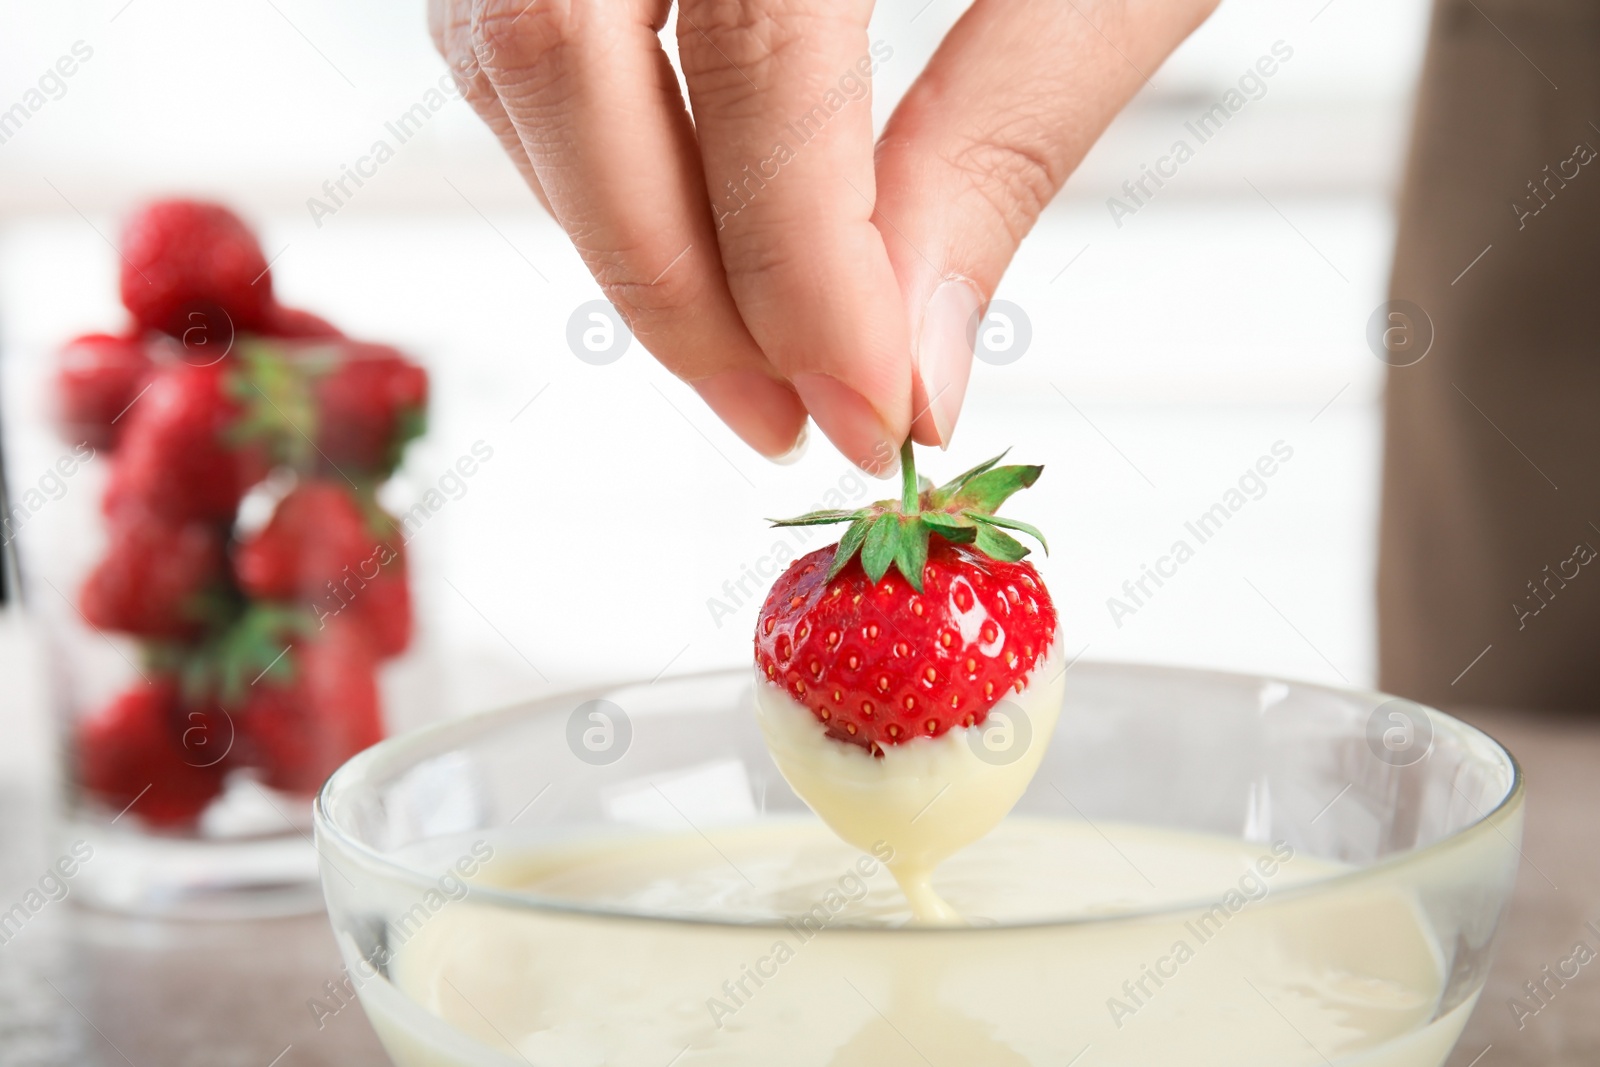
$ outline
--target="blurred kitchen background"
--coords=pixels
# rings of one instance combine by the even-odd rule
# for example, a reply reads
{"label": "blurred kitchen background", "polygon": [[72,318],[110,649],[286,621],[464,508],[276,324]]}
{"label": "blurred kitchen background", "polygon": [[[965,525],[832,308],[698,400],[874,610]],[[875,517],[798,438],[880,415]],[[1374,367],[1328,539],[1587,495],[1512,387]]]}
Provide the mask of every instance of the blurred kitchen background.
{"label": "blurred kitchen background", "polygon": [[[395,499],[443,498],[409,542],[422,631],[441,673],[418,692],[441,714],[459,714],[602,678],[646,677],[746,662],[759,591],[743,575],[782,541],[760,518],[801,512],[833,488],[861,503],[895,491],[860,479],[819,436],[801,464],[778,469],[749,452],[636,344],[608,366],[581,361],[566,342],[569,317],[600,291],[467,105],[453,99],[429,118],[336,213],[315,219],[306,203],[373,145],[446,74],[426,35],[422,4],[363,0],[94,0],[68,5],[5,0],[0,49],[0,113],[81,41],[93,55],[0,143],[0,368],[12,479],[43,471],[63,451],[28,390],[53,347],[78,332],[121,327],[114,242],[123,214],[146,197],[184,192],[226,200],[259,227],[283,299],[330,317],[355,336],[398,343],[427,365],[435,387],[430,431],[410,452]],[[936,479],[1012,445],[1018,458],[1047,464],[1041,484],[1010,507],[1049,533],[1054,553],[1040,564],[1062,610],[1070,653],[1096,658],[1194,664],[1364,685],[1374,677],[1373,572],[1383,366],[1366,344],[1367,321],[1384,296],[1398,180],[1426,17],[1421,0],[1229,0],[1167,65],[1095,150],[1026,244],[997,295],[1025,315],[1032,339],[1011,363],[979,363],[950,455],[922,460]],[[26,631],[9,612],[0,637],[0,775],[42,774],[41,674]],[[1106,202],[1181,136],[1277,43],[1293,57],[1138,211],[1114,221]],[[879,123],[964,6],[960,0],[881,3],[871,34],[894,48],[874,85]],[[1184,530],[1278,443],[1293,455],[1207,544]],[[1132,613],[1114,619],[1107,603],[1182,537],[1198,551]],[[493,453],[469,480],[449,473],[479,442]]]}

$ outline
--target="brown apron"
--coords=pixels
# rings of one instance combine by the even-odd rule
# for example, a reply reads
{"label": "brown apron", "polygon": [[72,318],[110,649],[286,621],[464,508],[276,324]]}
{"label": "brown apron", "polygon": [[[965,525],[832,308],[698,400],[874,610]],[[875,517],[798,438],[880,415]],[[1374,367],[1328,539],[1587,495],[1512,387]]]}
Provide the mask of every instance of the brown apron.
{"label": "brown apron", "polygon": [[1392,365],[1416,358],[1431,324],[1431,346],[1418,362],[1388,371],[1379,569],[1380,686],[1428,703],[1572,709],[1600,707],[1600,296],[1600,4],[1592,0],[1439,0],[1433,16],[1403,194],[1390,296],[1414,304],[1392,321],[1419,332],[1394,334],[1405,354],[1389,356]]}

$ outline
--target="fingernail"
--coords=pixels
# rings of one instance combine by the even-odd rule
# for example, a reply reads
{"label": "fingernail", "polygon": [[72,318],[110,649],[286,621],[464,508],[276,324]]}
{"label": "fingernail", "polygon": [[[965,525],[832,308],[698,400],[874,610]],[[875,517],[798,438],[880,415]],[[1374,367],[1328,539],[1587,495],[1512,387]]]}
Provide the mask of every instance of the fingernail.
{"label": "fingernail", "polygon": [[809,421],[804,421],[801,425],[799,433],[789,450],[779,455],[767,457],[775,464],[787,466],[796,463],[806,453],[809,442]]}
{"label": "fingernail", "polygon": [[927,398],[928,413],[934,423],[941,447],[947,447],[963,402],[972,360],[974,339],[970,332],[983,300],[975,286],[965,279],[951,279],[940,283],[926,304],[917,347],[918,369]]}
{"label": "fingernail", "polygon": [[737,370],[719,373],[690,383],[709,407],[743,440],[762,455],[777,462],[793,462],[804,449],[806,440],[806,407],[797,393],[778,380],[757,371]]}
{"label": "fingernail", "polygon": [[800,373],[791,376],[792,383],[819,428],[845,456],[866,472],[881,478],[889,478],[898,471],[898,450],[875,410],[857,391],[830,375],[818,373]]}

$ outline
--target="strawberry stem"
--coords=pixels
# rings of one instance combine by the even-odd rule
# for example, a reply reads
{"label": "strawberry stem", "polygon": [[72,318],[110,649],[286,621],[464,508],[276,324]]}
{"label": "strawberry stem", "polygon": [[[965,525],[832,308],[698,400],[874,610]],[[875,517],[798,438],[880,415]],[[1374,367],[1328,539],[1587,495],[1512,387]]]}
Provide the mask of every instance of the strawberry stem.
{"label": "strawberry stem", "polygon": [[902,508],[907,515],[916,514],[919,506],[920,490],[915,465],[912,440],[909,435],[901,446],[900,455],[902,478]]}

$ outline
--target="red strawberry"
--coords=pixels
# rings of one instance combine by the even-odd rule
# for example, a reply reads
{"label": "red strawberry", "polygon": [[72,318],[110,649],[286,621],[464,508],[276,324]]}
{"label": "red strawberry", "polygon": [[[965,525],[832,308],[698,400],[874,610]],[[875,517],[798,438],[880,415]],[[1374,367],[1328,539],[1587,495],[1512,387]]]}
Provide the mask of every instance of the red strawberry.
{"label": "red strawberry", "polygon": [[56,380],[59,422],[73,441],[84,441],[97,450],[111,451],[127,420],[121,418],[154,371],[154,365],[140,339],[102,334],[87,334],[70,341],[59,353]]}
{"label": "red strawberry", "polygon": [[1032,565],[1021,560],[1028,550],[1000,528],[1018,529],[1045,542],[1034,527],[992,514],[1009,495],[1034,483],[1042,467],[998,466],[999,456],[942,487],[918,491],[908,446],[902,454],[906,485],[902,502],[885,501],[854,512],[820,512],[775,524],[785,526],[851,522],[841,543],[803,556],[778,578],[760,612],[755,638],[755,660],[763,675],[813,712],[832,737],[880,753],[882,747],[985,722],[991,708],[1011,690],[1021,691],[1029,673],[1054,643],[1057,621],[1054,605]]}
{"label": "red strawberry", "polygon": [[108,552],[87,578],[80,594],[80,609],[87,620],[96,627],[154,638],[183,638],[195,635],[207,620],[207,595],[218,590],[226,575],[223,531],[209,523],[167,519],[142,508],[124,508],[112,518]]}
{"label": "red strawberry", "polygon": [[266,785],[291,793],[313,794],[335,769],[354,754],[382,739],[383,727],[375,674],[378,659],[364,630],[345,622],[335,622],[311,637],[294,639],[280,666],[250,686],[241,711],[235,719],[240,735],[234,760],[258,768]]}
{"label": "red strawberry", "polygon": [[299,484],[280,503],[266,527],[235,550],[234,569],[241,587],[253,597],[265,600],[291,600],[312,607],[320,625],[345,614],[368,631],[380,656],[395,655],[409,643],[412,621],[403,545],[393,520],[370,501],[363,504],[346,484],[335,480],[313,478]]}
{"label": "red strawberry", "polygon": [[351,342],[341,345],[339,363],[315,380],[313,387],[318,416],[317,444],[322,456],[338,468],[357,472],[388,471],[397,464],[403,444],[421,432],[428,392],[427,373],[389,346]]}
{"label": "red strawberry", "polygon": [[294,339],[335,339],[344,337],[342,332],[326,320],[308,311],[291,308],[276,303],[269,309],[266,322],[261,326],[261,332],[266,336]]}
{"label": "red strawberry", "polygon": [[123,303],[142,326],[183,339],[188,346],[215,345],[219,351],[239,332],[259,331],[266,322],[273,301],[267,261],[254,235],[237,215],[221,205],[187,200],[168,200],[151,203],[129,220],[122,234],[120,287]]}
{"label": "red strawberry", "polygon": [[170,518],[230,522],[244,493],[267,473],[267,462],[259,447],[234,441],[241,409],[227,391],[231,371],[228,362],[199,367],[179,363],[161,371],[123,419],[126,424],[107,490],[106,513],[113,514],[122,506],[139,505]]}
{"label": "red strawberry", "polygon": [[[351,621],[358,621],[366,630],[378,654],[384,658],[392,657],[404,651],[410,643],[414,625],[409,583],[402,554],[385,566],[381,575],[363,586],[347,580],[338,584],[338,598],[353,609]],[[334,611],[325,595],[322,606]],[[328,616],[318,612],[324,623],[328,623]]]}
{"label": "red strawberry", "polygon": [[137,683],[99,713],[81,723],[77,735],[78,780],[84,790],[109,809],[120,811],[131,804],[130,813],[155,826],[175,826],[193,821],[222,789],[224,766],[185,747],[183,736],[187,728],[177,682],[170,677],[158,676],[149,684]]}

